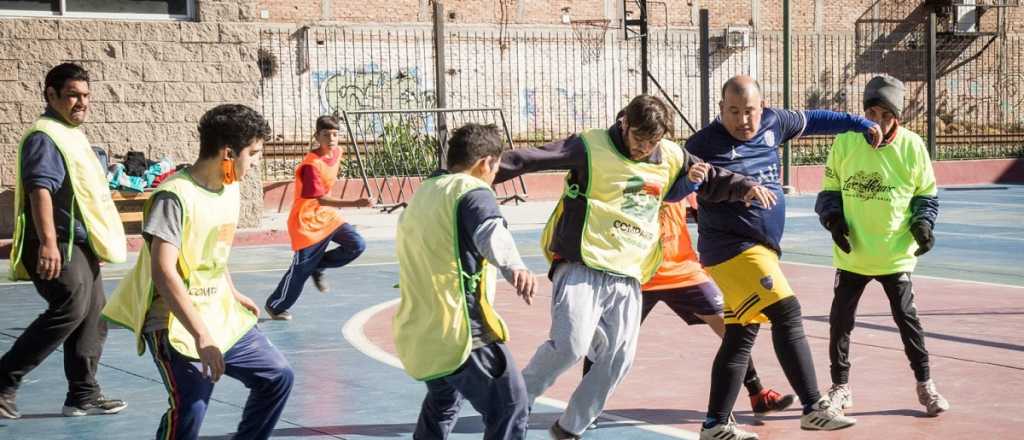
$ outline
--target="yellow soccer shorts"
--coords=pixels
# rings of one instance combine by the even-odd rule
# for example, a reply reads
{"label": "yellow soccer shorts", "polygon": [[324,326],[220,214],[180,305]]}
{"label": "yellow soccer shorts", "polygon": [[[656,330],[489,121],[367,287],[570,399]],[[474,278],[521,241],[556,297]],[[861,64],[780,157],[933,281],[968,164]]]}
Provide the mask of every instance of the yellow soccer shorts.
{"label": "yellow soccer shorts", "polygon": [[768,322],[768,318],[762,314],[763,309],[783,299],[795,295],[781,270],[778,255],[767,247],[756,245],[727,261],[705,268],[723,293],[724,305],[724,318],[726,324],[748,324]]}

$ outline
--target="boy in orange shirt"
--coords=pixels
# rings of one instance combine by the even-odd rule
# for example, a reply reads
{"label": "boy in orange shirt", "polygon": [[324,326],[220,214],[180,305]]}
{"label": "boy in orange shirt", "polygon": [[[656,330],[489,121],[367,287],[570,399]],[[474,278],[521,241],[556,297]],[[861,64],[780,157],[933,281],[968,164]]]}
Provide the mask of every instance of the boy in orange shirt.
{"label": "boy in orange shirt", "polygon": [[[323,273],[324,269],[341,267],[355,260],[365,249],[365,241],[352,225],[347,223],[337,208],[354,205],[329,194],[337,180],[344,153],[338,145],[340,125],[334,116],[320,116],[316,122],[316,131],[314,137],[319,147],[306,154],[296,171],[294,197],[287,225],[294,255],[292,263],[275,290],[267,299],[265,309],[271,318],[277,320],[289,320],[293,317],[288,310],[299,298],[306,280],[312,276],[315,285],[322,293],[329,290]],[[339,245],[328,252],[327,248],[332,241]]]}
{"label": "boy in orange shirt", "polygon": [[[659,302],[663,302],[689,325],[708,324],[719,337],[724,336],[725,328],[722,293],[700,264],[692,244],[686,224],[686,205],[682,201],[673,203],[664,203],[659,211],[659,218],[663,257],[662,263],[653,277],[642,286],[643,298],[641,322],[645,320],[651,311]],[[786,409],[795,401],[795,395],[782,395],[772,389],[764,389],[750,360],[744,380],[744,385],[748,391],[754,413],[759,416]],[[695,194],[691,194],[686,200],[694,208],[697,204]],[[584,375],[589,370],[591,363],[589,358],[584,359]]]}

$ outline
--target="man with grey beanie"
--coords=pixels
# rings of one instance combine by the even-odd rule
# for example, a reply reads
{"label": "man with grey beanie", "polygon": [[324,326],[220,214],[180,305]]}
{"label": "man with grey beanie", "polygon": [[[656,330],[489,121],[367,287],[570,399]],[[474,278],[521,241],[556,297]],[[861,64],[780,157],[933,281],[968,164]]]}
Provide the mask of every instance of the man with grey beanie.
{"label": "man with grey beanie", "polygon": [[876,76],[866,85],[863,104],[866,118],[878,123],[885,135],[881,147],[872,147],[861,134],[850,132],[837,136],[828,155],[823,186],[815,204],[823,227],[830,231],[834,242],[833,261],[837,268],[830,317],[830,351],[832,386],[828,394],[834,405],[845,409],[852,406],[852,396],[849,384],[850,356],[850,338],[860,297],[870,280],[878,280],[887,295],[892,313],[917,382],[917,396],[929,416],[935,416],[949,409],[949,404],[938,392],[930,376],[929,357],[924,342],[924,334],[915,303],[911,279],[918,257],[930,250],[934,244],[933,230],[938,213],[938,204],[935,177],[925,143],[920,136],[900,126],[899,121],[903,106],[904,86],[898,79],[887,76]]}

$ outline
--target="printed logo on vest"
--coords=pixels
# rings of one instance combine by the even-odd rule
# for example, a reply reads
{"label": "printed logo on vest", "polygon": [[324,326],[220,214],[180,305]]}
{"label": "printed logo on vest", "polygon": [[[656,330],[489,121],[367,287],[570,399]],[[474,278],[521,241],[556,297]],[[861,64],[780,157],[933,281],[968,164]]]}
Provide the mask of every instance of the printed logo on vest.
{"label": "printed logo on vest", "polygon": [[773,287],[773,280],[772,278],[769,274],[768,276],[762,277],[760,281],[761,286],[770,291]]}
{"label": "printed logo on vest", "polygon": [[649,221],[654,219],[654,217],[657,213],[661,203],[662,188],[660,184],[645,182],[640,176],[633,176],[627,180],[625,189],[623,190],[624,200],[621,210],[625,213],[636,218]]}
{"label": "printed logo on vest", "polygon": [[843,184],[842,189],[843,193],[849,194],[862,200],[871,200],[890,201],[890,193],[894,190],[895,186],[884,185],[883,176],[878,172],[874,172],[868,173],[863,171],[860,171],[847,178]]}

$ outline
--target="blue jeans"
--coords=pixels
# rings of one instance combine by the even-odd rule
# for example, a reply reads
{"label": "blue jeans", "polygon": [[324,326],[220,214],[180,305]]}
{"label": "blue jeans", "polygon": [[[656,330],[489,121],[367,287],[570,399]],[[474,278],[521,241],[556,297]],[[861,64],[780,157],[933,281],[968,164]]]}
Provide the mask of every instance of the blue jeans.
{"label": "blue jeans", "polygon": [[[349,224],[345,222],[331,236],[313,245],[295,252],[291,265],[272,294],[268,298],[266,302],[266,308],[276,314],[286,311],[296,302],[301,294],[304,284],[310,276],[327,268],[334,268],[341,267],[353,261],[365,251],[366,245],[361,235]],[[328,245],[332,242],[339,244],[334,249],[327,251]]]}
{"label": "blue jeans", "polygon": [[[257,328],[253,327],[224,354],[225,375],[241,381],[250,391],[243,413],[234,438],[259,440],[268,439],[281,415],[293,385],[293,371],[284,357]],[[146,341],[169,395],[168,399],[170,407],[163,415],[156,435],[156,439],[197,439],[215,383],[202,376],[202,364],[179,353],[170,346],[167,336],[167,329],[144,334]]]}
{"label": "blue jeans", "polygon": [[423,402],[414,435],[414,440],[445,440],[455,425],[463,400],[467,400],[481,415],[485,427],[484,440],[518,440],[526,438],[529,404],[524,379],[512,359],[511,354],[503,343],[493,343],[472,351],[469,357],[460,368],[450,375],[425,382],[428,392]]}

